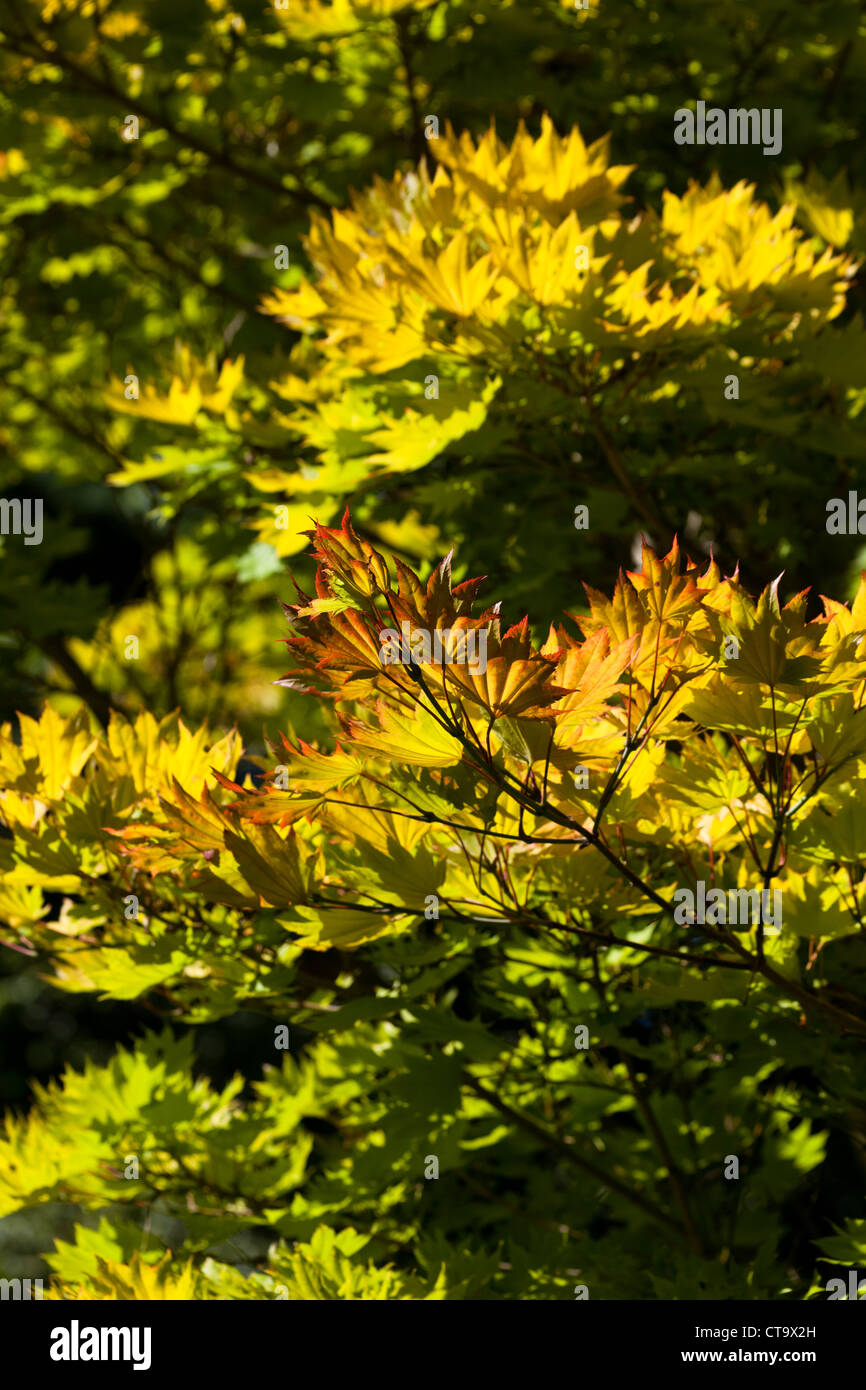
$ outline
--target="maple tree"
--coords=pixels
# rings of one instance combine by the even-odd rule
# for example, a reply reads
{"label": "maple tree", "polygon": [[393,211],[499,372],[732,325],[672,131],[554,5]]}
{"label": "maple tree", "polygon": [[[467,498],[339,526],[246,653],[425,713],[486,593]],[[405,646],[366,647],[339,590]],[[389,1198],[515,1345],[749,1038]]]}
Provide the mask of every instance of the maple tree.
{"label": "maple tree", "polygon": [[[315,528],[316,590],[286,605],[292,668],[283,680],[332,707],[333,746],[315,746],[288,731],[255,776],[236,780],[239,739],[191,732],[178,720],[113,718],[104,733],[84,714],[23,722],[20,747],[7,728],[3,738],[4,914],[25,949],[50,952],[59,988],[124,999],[148,991],[159,1014],[202,1022],[251,1003],[304,1040],[299,1061],[268,1068],[253,1109],[201,1089],[172,1043],[153,1037],[142,1054],[121,1054],[100,1083],[73,1073],[9,1131],[0,1162],[12,1179],[12,1208],[67,1193],[87,1209],[159,1198],[186,1224],[179,1197],[192,1189],[197,1213],[178,1248],[132,1254],[131,1232],[82,1233],[51,1265],[94,1296],[124,1297],[139,1277],[175,1291],[156,1296],[263,1296],[303,1254],[272,1253],[258,1293],[239,1294],[203,1251],[258,1228],[334,1242],[333,1216],[352,1217],[316,1277],[344,1290],[289,1296],[466,1297],[483,1282],[487,1296],[556,1297],[578,1266],[598,1296],[613,1286],[680,1298],[691,1284],[714,1297],[808,1295],[810,1266],[779,1252],[779,1211],[822,1159],[831,1122],[843,1129],[866,1019],[858,981],[864,902],[857,808],[866,766],[866,576],[852,608],[825,598],[823,614],[807,622],[804,594],[781,605],[776,582],[755,599],[714,563],[697,566],[675,546],[663,559],[645,546],[641,570],[622,574],[611,600],[589,588],[589,615],[533,644],[526,619],[508,627],[474,580],[453,584],[448,556],[426,581],[358,536],[347,513],[340,528]],[[699,881],[720,889],[781,888],[782,921],[676,923],[674,891]],[[447,660],[381,664],[380,633],[401,626],[487,634],[485,669],[456,641]],[[665,1229],[685,1253],[674,1280],[635,1257],[644,1226]],[[735,1152],[763,1209],[740,1224],[720,1170]],[[96,1102],[89,1146],[68,1135],[68,1109],[107,1089],[118,1100]],[[522,1216],[498,1227],[513,1203],[489,1189],[491,1166],[514,1173]],[[572,1250],[577,1228],[594,1219],[604,1190],[607,1228],[599,1240]],[[353,1256],[377,1240],[400,1247],[402,1262],[367,1265]],[[798,1091],[789,1074],[806,1065],[820,1078],[817,1096]],[[480,1201],[491,1241],[464,1248]],[[120,1151],[142,1156],[135,1184],[118,1173]],[[446,1197],[421,1196],[430,1157]],[[546,1229],[545,1276],[533,1274],[535,1241]],[[328,1119],[326,1135],[304,1131],[304,1116]],[[42,903],[45,890],[64,894],[58,914]],[[247,1137],[242,1157],[231,1134],[236,1124]],[[632,1111],[646,1129],[635,1150]],[[279,1136],[294,1134],[289,1167]]]}
{"label": "maple tree", "polygon": [[[274,577],[311,517],[333,525],[349,501],[358,526],[417,567],[458,543],[468,573],[499,573],[502,597],[554,620],[586,573],[609,585],[637,531],[665,548],[676,531],[731,569],[738,558],[754,588],[783,567],[796,588],[822,573],[828,593],[849,592],[860,539],[830,536],[814,521],[853,485],[864,391],[861,290],[851,271],[865,247],[860,148],[844,112],[855,108],[861,73],[858,0],[793,5],[766,20],[727,0],[707,15],[615,0],[580,11],[562,0],[268,6],[196,0],[184,5],[22,0],[0,7],[4,292],[0,352],[6,395],[1,444],[10,464],[4,495],[44,495],[49,519],[42,545],[25,554],[5,537],[0,588],[11,641],[0,684],[5,705],[35,713],[47,687],[73,690],[106,718],[109,706],[230,721],[249,708],[248,738],[272,711],[260,658]],[[671,115],[693,91],[727,100],[749,75],[759,105],[783,106],[793,163],[769,160],[749,147],[676,146]],[[578,551],[561,509],[590,508]],[[125,634],[139,634],[149,659],[137,665],[121,656]],[[214,679],[199,681],[200,663],[218,652]],[[739,375],[739,400],[724,397],[729,375]],[[123,395],[129,375],[139,378],[138,400]],[[440,124],[437,138],[426,139],[428,111]],[[575,247],[587,249],[587,270],[575,267]]]}

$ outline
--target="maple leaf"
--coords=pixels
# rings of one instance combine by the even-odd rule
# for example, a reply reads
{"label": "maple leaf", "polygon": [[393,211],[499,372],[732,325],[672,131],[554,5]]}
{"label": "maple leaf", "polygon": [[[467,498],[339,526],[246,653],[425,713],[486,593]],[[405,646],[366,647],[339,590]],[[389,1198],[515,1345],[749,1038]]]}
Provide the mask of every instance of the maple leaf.
{"label": "maple leaf", "polygon": [[623,675],[629,668],[640,637],[634,633],[611,649],[611,635],[605,627],[599,627],[582,643],[574,643],[562,629],[551,633],[547,647],[542,649],[542,654],[561,652],[554,676],[555,684],[568,692],[556,703],[557,729],[565,730],[603,712],[614,695],[621,691]]}
{"label": "maple leaf", "polygon": [[308,901],[313,875],[313,855],[305,854],[293,830],[284,839],[272,825],[246,822],[241,835],[227,830],[224,834],[225,847],[232,855],[244,880],[263,903],[278,907],[283,907]]}
{"label": "maple leaf", "polygon": [[729,661],[733,673],[739,681],[765,683],[772,687],[783,686],[803,694],[820,669],[817,636],[807,632],[804,617],[806,594],[796,595],[782,610],[778,596],[781,575],[763,590],[756,605],[739,585],[733,586],[730,611],[722,620],[723,631],[737,641],[736,656]]}
{"label": "maple leaf", "polygon": [[316,541],[315,557],[320,563],[328,582],[338,578],[351,589],[364,596],[390,589],[390,584],[387,566],[382,556],[367,542],[358,537],[352,525],[348,505],[345,510],[340,528],[329,528],[319,525],[310,534]]}
{"label": "maple leaf", "polygon": [[380,699],[377,703],[378,728],[373,728],[360,720],[346,717],[342,722],[353,748],[374,753],[400,764],[428,767],[449,767],[459,760],[461,753],[460,745],[423,706],[416,708],[411,716],[392,708]]}

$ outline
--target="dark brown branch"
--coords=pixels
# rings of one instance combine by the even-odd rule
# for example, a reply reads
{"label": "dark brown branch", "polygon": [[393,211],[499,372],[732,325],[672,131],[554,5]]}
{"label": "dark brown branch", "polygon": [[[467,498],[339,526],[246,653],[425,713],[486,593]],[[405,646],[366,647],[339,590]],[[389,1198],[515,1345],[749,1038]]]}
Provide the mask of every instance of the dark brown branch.
{"label": "dark brown branch", "polygon": [[[107,728],[112,705],[107,695],[97,688],[86,671],[81,667],[67,647],[64,639],[59,636],[41,638],[37,644],[43,652],[69,679],[75,691],[90,709],[103,727]],[[123,712],[119,702],[115,702],[115,706]]]}
{"label": "dark brown branch", "polygon": [[513,1109],[497,1095],[484,1088],[473,1076],[464,1071],[463,1082],[477,1095],[504,1117],[569,1163],[587,1173],[604,1186],[613,1191],[652,1219],[683,1238],[685,1234],[679,1224],[662,1209],[641,1193],[630,1188],[619,1179],[605,1171],[566,1142],[560,1139],[532,1117]]}

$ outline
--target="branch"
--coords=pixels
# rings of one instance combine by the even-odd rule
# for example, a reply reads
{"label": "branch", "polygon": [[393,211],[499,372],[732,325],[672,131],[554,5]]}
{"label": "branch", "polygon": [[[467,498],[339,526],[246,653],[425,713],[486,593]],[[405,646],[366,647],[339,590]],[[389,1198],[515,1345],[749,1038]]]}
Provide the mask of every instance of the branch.
{"label": "branch", "polygon": [[411,114],[412,126],[411,148],[414,157],[421,161],[427,155],[426,142],[423,131],[421,113],[416,94],[410,44],[409,25],[409,16],[407,11],[394,16],[397,44],[406,75],[407,95]]}
{"label": "branch", "polygon": [[99,77],[58,49],[47,51],[34,35],[29,41],[38,49],[35,55],[19,43],[12,42],[12,37],[7,33],[3,39],[14,51],[31,60],[37,57],[48,64],[59,67],[76,78],[87,87],[123,108],[125,112],[138,114],[158,129],[163,129],[179,143],[206,156],[210,162],[224,168],[235,176],[261,187],[284,198],[287,196],[308,207],[316,207],[326,212],[331,212],[332,204],[312,190],[304,187],[288,188],[279,180],[255,168],[239,164],[229,155],[186,132],[140,98],[121,91],[104,78]]}
{"label": "branch", "polygon": [[573,1146],[560,1139],[532,1117],[513,1109],[497,1095],[485,1089],[472,1075],[465,1071],[462,1078],[465,1085],[504,1117],[569,1163],[587,1173],[648,1216],[682,1239],[685,1234],[679,1224],[662,1209],[641,1193],[633,1190],[619,1179],[607,1173],[599,1166],[575,1150]]}
{"label": "branch", "polygon": [[702,1239],[692,1216],[686,1195],[682,1176],[676,1164],[647,1099],[639,1083],[632,1058],[626,1053],[620,1052],[620,1056],[626,1068],[636,1102],[652,1139],[668,1171],[668,1178],[676,1201],[682,1214],[685,1230],[693,1253],[703,1258],[705,1254]]}
{"label": "branch", "polygon": [[[79,664],[68,648],[63,638],[59,636],[50,636],[39,639],[36,644],[51,661],[63,671],[70,681],[74,690],[91,710],[103,728],[107,728],[112,707],[107,695],[96,687],[88,674]],[[123,713],[123,708],[120,702],[115,702],[116,707]]]}

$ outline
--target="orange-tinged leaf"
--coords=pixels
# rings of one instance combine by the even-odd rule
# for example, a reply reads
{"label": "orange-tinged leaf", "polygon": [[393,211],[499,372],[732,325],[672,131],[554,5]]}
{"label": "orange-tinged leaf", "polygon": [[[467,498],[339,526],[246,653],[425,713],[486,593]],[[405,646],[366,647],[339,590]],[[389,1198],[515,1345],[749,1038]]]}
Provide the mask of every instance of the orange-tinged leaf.
{"label": "orange-tinged leaf", "polygon": [[276,907],[283,907],[307,901],[311,884],[309,859],[302,859],[299,843],[293,830],[285,840],[272,826],[246,823],[243,835],[226,830],[224,838],[225,846],[233,856],[244,879],[263,902]]}

